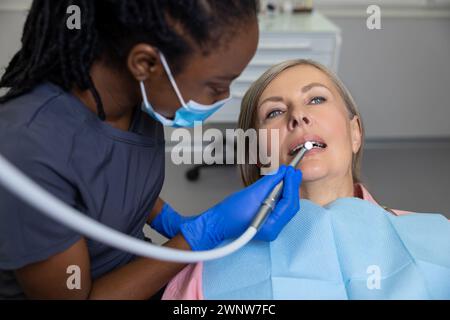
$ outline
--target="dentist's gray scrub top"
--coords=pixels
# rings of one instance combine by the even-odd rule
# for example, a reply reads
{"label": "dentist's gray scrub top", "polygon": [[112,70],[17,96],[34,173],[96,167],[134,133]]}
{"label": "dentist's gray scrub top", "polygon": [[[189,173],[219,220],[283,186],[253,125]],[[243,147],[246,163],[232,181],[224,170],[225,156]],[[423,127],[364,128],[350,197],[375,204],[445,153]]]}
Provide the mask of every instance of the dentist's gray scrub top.
{"label": "dentist's gray scrub top", "polygon": [[[46,83],[37,87],[31,92],[0,105],[0,153],[40,185],[66,203],[101,223],[139,239],[144,239],[143,229],[147,218],[161,190],[164,178],[164,133],[162,125],[137,108],[129,131],[123,131],[104,123],[75,97],[53,84]],[[25,298],[24,294],[11,271],[29,264],[44,260],[71,247],[82,235],[52,220],[20,200],[0,186],[0,298]],[[95,279],[129,262],[135,257],[131,254],[115,249],[87,238],[91,267],[91,276]]]}

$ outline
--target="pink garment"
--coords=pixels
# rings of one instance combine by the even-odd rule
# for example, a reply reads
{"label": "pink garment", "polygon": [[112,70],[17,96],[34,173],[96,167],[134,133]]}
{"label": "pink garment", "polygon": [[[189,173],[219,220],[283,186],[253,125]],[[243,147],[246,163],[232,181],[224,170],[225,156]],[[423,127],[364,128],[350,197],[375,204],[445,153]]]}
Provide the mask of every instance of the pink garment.
{"label": "pink garment", "polygon": [[[162,297],[163,300],[204,300],[202,285],[202,279],[203,263],[200,263],[188,265],[170,281]],[[379,205],[365,187],[361,184],[355,184],[355,194],[359,194],[361,199],[366,200],[372,203]],[[397,210],[392,210],[393,214],[400,215],[407,214],[412,212]]]}

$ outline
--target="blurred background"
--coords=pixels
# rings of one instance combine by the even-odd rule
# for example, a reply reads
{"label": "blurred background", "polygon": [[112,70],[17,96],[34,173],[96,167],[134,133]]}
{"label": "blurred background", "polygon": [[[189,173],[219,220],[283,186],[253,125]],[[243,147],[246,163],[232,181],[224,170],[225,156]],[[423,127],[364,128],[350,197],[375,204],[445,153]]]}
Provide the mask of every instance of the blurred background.
{"label": "blurred background", "polygon": [[[380,203],[391,208],[423,212],[437,212],[450,216],[450,0],[392,0],[388,1],[362,0],[317,0],[313,1],[261,1],[261,39],[257,54],[243,74],[233,85],[233,101],[209,122],[208,127],[235,128],[239,110],[239,102],[248,85],[272,64],[291,58],[311,58],[319,61],[336,71],[353,95],[360,109],[366,126],[367,136],[363,166],[363,175],[365,183]],[[191,166],[187,165],[175,166],[170,159],[170,152],[175,142],[170,141],[171,130],[166,130],[166,177],[162,197],[182,213],[189,214],[198,213],[242,187],[237,168],[232,166],[202,168],[189,180],[186,175]],[[0,0],[0,75],[19,46],[22,28],[31,0]],[[367,25],[367,8],[375,3],[381,10],[381,29],[370,30]],[[201,146],[201,141],[195,141],[196,145]]]}

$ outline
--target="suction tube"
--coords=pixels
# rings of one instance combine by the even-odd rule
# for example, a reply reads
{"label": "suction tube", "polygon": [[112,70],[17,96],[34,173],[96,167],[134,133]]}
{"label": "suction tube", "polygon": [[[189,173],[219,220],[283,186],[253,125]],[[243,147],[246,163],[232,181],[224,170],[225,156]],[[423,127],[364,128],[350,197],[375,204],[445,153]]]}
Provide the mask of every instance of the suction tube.
{"label": "suction tube", "polygon": [[[255,235],[267,216],[273,209],[281,191],[283,181],[278,184],[263,204],[251,225],[240,237],[227,245],[206,251],[187,251],[153,245],[120,232],[102,224],[69,206],[51,194],[25,175],[0,154],[0,183],[8,190],[28,204],[34,207],[49,217],[70,228],[90,238],[115,248],[132,253],[138,256],[173,262],[191,263],[221,258],[238,250],[247,244]],[[298,163],[307,151],[304,146],[296,157]]]}

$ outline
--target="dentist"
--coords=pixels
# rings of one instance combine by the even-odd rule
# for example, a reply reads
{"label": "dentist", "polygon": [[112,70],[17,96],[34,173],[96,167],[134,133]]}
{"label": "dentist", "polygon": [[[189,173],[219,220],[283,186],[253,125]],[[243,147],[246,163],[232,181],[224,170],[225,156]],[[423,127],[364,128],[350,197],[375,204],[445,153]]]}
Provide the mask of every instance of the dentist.
{"label": "dentist", "polygon": [[[231,82],[241,73],[255,53],[258,41],[257,0],[221,0],[147,0],[109,1],[89,0],[68,1],[34,0],[23,30],[22,47],[10,62],[0,82],[0,87],[8,90],[0,99],[0,153],[41,186],[75,209],[104,224],[136,238],[144,239],[142,228],[147,223],[170,239],[164,246],[186,250],[205,250],[214,248],[226,239],[238,237],[249,225],[263,199],[278,182],[284,179],[283,196],[255,238],[265,241],[273,241],[298,210],[301,172],[291,168],[281,167],[275,175],[267,176],[197,216],[188,218],[182,216],[158,198],[164,179],[164,126],[189,127],[196,121],[203,121],[227,102]],[[134,256],[92,240],[48,218],[0,187],[0,299],[148,299],[154,297],[185,265]],[[80,7],[81,28],[72,30],[67,27],[67,8],[74,3]],[[68,279],[73,271],[81,277],[70,287]]]}

